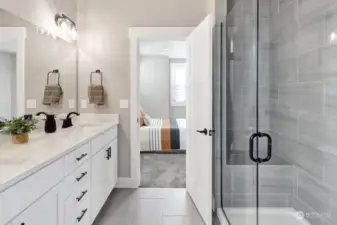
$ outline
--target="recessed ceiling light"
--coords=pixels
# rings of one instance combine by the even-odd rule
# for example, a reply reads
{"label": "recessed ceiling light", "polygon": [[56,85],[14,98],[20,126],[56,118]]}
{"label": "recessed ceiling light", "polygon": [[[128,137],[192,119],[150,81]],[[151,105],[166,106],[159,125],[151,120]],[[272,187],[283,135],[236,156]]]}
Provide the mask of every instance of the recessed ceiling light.
{"label": "recessed ceiling light", "polygon": [[163,50],[168,51],[169,51],[169,48],[166,48]]}

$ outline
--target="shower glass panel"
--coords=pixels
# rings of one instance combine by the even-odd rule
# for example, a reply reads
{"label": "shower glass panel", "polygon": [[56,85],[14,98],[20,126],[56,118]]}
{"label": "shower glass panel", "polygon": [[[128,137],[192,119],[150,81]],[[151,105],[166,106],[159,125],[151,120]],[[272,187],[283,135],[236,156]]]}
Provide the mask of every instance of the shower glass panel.
{"label": "shower glass panel", "polygon": [[337,165],[337,100],[337,0],[235,0],[224,20],[223,39],[227,49],[221,53],[226,57],[222,78],[226,83],[222,88],[222,98],[226,100],[225,108],[222,112],[226,122],[222,127],[223,142],[222,147],[221,176],[222,190],[221,199],[222,207],[230,225],[281,225],[285,224],[298,225],[337,225],[337,181],[336,177]]}
{"label": "shower glass panel", "polygon": [[226,119],[226,123],[223,134],[226,141],[223,145],[222,170],[222,207],[230,224],[233,225],[241,225],[245,224],[254,225],[258,225],[258,170],[259,164],[250,159],[250,148],[253,157],[258,158],[258,138],[253,139],[250,147],[250,137],[258,132],[258,119],[257,82],[258,82],[257,69],[257,0],[238,0],[233,7],[224,20],[225,27],[223,36],[226,50],[222,53],[226,55],[225,71],[222,72],[226,80],[226,85],[223,92],[223,97],[226,101],[226,108],[223,112]]}

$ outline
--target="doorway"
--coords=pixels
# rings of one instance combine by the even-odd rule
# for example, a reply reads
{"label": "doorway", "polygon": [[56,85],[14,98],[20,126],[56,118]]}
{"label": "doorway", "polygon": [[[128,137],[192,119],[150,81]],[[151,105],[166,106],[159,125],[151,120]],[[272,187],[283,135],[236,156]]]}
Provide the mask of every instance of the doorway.
{"label": "doorway", "polygon": [[139,47],[139,75],[140,141],[141,179],[140,187],[145,188],[186,188],[186,87],[187,77],[188,73],[187,56],[187,45],[186,41],[169,40],[140,40]]}
{"label": "doorway", "polygon": [[[212,138],[214,131],[212,128],[212,36],[213,20],[211,15],[208,15],[197,27],[181,28],[168,27],[154,28],[130,28],[130,65],[131,72],[130,115],[131,149],[131,180],[133,187],[139,188],[141,182],[140,149],[140,125],[141,121],[139,81],[139,53],[141,41],[168,41],[188,41],[188,56],[186,62],[188,69],[186,97],[186,192],[189,199],[191,199],[203,220],[206,225],[212,224]],[[178,143],[166,142],[165,145],[175,145]],[[176,121],[178,127],[178,121]]]}

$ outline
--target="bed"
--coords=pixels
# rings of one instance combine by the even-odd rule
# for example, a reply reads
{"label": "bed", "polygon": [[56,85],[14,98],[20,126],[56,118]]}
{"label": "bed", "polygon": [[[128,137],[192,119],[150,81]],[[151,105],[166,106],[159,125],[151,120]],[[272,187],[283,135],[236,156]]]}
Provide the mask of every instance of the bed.
{"label": "bed", "polygon": [[144,126],[140,127],[140,136],[141,152],[177,152],[186,150],[186,119],[151,119],[151,124],[148,126]]}

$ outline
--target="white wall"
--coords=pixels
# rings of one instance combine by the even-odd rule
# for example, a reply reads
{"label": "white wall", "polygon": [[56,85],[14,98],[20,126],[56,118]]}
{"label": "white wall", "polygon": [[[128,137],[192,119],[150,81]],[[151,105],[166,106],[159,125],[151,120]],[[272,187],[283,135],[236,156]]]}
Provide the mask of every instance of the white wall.
{"label": "white wall", "polygon": [[16,72],[16,58],[15,54],[7,52],[1,52],[1,49],[0,52],[0,117],[4,118],[9,119],[14,115],[16,106],[15,98],[16,88],[15,82]]}
{"label": "white wall", "polygon": [[169,118],[170,114],[170,93],[169,86],[170,82],[169,65],[169,58],[166,56],[142,56],[140,60],[140,102],[146,113],[148,113],[151,117],[156,118]]}

